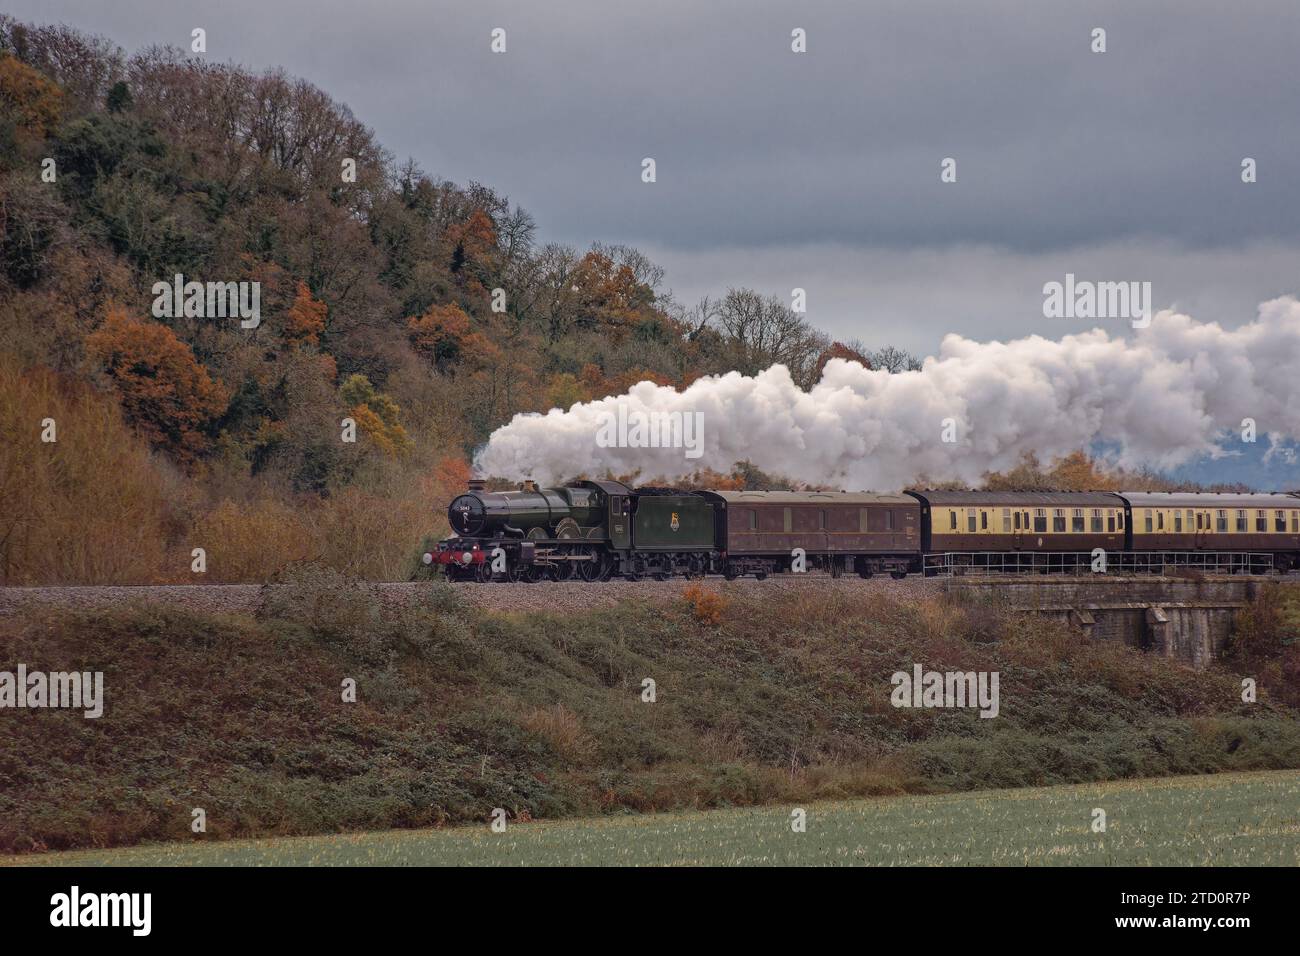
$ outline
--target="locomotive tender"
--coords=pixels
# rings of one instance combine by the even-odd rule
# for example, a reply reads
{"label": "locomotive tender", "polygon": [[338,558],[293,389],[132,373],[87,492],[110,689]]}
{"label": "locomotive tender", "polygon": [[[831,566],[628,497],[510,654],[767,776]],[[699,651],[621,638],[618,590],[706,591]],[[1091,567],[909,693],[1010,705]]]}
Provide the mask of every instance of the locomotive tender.
{"label": "locomotive tender", "polygon": [[1176,566],[1258,573],[1300,567],[1300,494],[912,491],[901,494],[821,492],[694,491],[630,487],[613,480],[586,480],[551,489],[526,482],[518,491],[488,492],[474,479],[468,490],[451,501],[447,515],[454,535],[423,556],[426,564],[441,566],[451,580],[505,581],[638,579],[719,574],[731,579],[744,575],[759,577],[801,569],[862,575],[987,571],[1044,572],[1094,568],[1100,551],[1109,570],[1158,572]]}

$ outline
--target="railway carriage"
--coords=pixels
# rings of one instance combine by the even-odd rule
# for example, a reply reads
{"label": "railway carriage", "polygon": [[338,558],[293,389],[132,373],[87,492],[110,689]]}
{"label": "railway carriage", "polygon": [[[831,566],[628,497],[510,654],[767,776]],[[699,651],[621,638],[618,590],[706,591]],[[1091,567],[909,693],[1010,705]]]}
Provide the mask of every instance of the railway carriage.
{"label": "railway carriage", "polygon": [[1256,493],[1245,494],[1120,492],[1130,511],[1131,532],[1127,548],[1138,553],[1188,553],[1236,555],[1246,553],[1259,556],[1249,564],[1266,564],[1284,570],[1300,566],[1300,498],[1293,495]]}
{"label": "railway carriage", "polygon": [[836,577],[847,571],[866,577],[885,570],[897,577],[920,568],[920,507],[912,496],[868,493],[723,491],[700,493],[718,502],[719,524],[725,536],[719,543],[728,556],[732,573],[753,573],[764,577],[769,571],[790,571],[794,549],[803,549],[808,567],[826,570]]}
{"label": "railway carriage", "polygon": [[[1120,495],[1104,492],[1046,492],[928,491],[909,492],[922,504],[922,547],[927,555],[950,556],[942,564],[1013,569],[1023,564],[1050,568],[1071,563],[1064,557],[1090,553],[1097,548],[1118,552],[1124,548],[1127,523],[1125,504]],[[1042,553],[1049,557],[1041,560],[1031,556]]]}

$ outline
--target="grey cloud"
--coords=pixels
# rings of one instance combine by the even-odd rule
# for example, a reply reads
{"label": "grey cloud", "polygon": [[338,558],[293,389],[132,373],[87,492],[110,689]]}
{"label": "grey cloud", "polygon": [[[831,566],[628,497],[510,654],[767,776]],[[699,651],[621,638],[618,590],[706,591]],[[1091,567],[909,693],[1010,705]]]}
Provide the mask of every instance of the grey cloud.
{"label": "grey cloud", "polygon": [[[280,64],[346,102],[399,157],[413,156],[433,174],[491,184],[534,213],[544,240],[630,242],[656,251],[681,299],[743,283],[783,295],[791,285],[809,286],[813,321],[834,334],[933,350],[947,330],[982,338],[1034,332],[1041,284],[1069,270],[1110,269],[1112,278],[1153,278],[1158,304],[1197,309],[1197,315],[1251,314],[1254,303],[1296,288],[1281,261],[1300,247],[1300,77],[1294,66],[1300,7],[1287,0],[1224,5],[1213,0],[1145,4],[903,3],[652,2],[477,3],[230,0],[218,6],[191,0],[9,0],[13,15],[101,32],[130,50],[152,43],[184,44],[195,24],[207,28],[210,56],[260,69]],[[1242,185],[1238,166],[1245,155],[1258,159],[1260,182]],[[1088,35],[1095,25],[1108,29],[1108,53],[1091,54]],[[508,31],[509,53],[489,53],[489,32],[499,25]],[[939,160],[958,159],[958,183],[939,183]],[[788,51],[794,26],[808,30],[808,54]],[[640,160],[655,157],[659,182],[640,183]]]}

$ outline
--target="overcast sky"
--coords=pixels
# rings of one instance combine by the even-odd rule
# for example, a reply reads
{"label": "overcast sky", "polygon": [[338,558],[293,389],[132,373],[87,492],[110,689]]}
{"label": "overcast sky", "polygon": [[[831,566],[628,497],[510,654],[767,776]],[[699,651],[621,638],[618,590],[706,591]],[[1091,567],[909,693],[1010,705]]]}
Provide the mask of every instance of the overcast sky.
{"label": "overcast sky", "polygon": [[[1296,62],[1300,7],[1294,0],[1079,3],[1015,2],[675,2],[612,3],[607,0],[439,3],[428,0],[222,0],[3,0],[4,10],[25,21],[66,23],[108,37],[129,51],[158,42],[187,47],[193,26],[207,29],[208,57],[260,69],[281,65],[349,105],[398,158],[413,157],[431,174],[490,184],[535,214],[542,238],[585,246],[594,240],[637,244],[668,269],[667,283],[684,303],[743,284],[788,298],[793,287],[806,288],[810,321],[838,337],[932,352],[950,330],[980,340],[1038,333],[1052,338],[1096,323],[1042,317],[1043,284],[1070,273],[1097,280],[1151,280],[1155,303],[1233,327],[1254,317],[1255,304],[1300,286],[1300,74]],[[1258,161],[1258,183],[1241,183],[1242,158]],[[957,160],[957,183],[939,182],[944,157]],[[491,30],[506,29],[507,53],[490,52]],[[656,159],[657,183],[641,182],[642,158]],[[1094,27],[1106,28],[1107,53],[1090,51]],[[807,32],[807,53],[790,51],[795,27]]]}

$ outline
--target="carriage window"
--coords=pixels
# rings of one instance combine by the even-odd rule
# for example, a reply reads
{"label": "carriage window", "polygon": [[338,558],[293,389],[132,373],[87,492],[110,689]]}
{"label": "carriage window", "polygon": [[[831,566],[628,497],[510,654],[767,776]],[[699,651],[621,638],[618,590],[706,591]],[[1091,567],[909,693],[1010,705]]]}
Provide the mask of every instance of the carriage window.
{"label": "carriage window", "polygon": [[748,509],[748,526],[751,531],[757,530],[757,512],[753,509]]}
{"label": "carriage window", "polygon": [[1157,511],[1157,530],[1162,531],[1164,530],[1164,511]]}
{"label": "carriage window", "polygon": [[1236,515],[1236,532],[1246,532],[1248,529],[1248,522],[1246,510],[1237,510]]}
{"label": "carriage window", "polygon": [[1216,518],[1216,532],[1223,533],[1228,530],[1227,525],[1227,512],[1224,510],[1218,510]]}
{"label": "carriage window", "polygon": [[1046,509],[1039,508],[1034,510],[1034,531],[1037,533],[1044,533],[1047,529],[1047,522]]}
{"label": "carriage window", "polygon": [[957,510],[952,508],[949,513],[950,515],[950,530],[956,531],[958,526]]}
{"label": "carriage window", "polygon": [[1017,531],[1021,530],[1022,526],[1021,519],[1021,513],[1017,511],[1014,516],[1014,522],[1015,530]]}
{"label": "carriage window", "polygon": [[1103,531],[1103,523],[1100,509],[1092,509],[1091,516],[1091,531],[1095,533]]}
{"label": "carriage window", "polygon": [[1279,510],[1275,512],[1275,531],[1280,532],[1286,532],[1286,519],[1284,511]]}
{"label": "carriage window", "polygon": [[1150,509],[1144,509],[1144,513],[1145,533],[1152,533],[1153,529],[1153,521],[1152,514]]}
{"label": "carriage window", "polygon": [[1199,531],[1203,530],[1204,526],[1204,515],[1198,512],[1196,515],[1196,529]]}
{"label": "carriage window", "polygon": [[1258,510],[1256,517],[1256,532],[1267,532],[1267,513],[1263,510]]}
{"label": "carriage window", "polygon": [[818,528],[823,531],[826,527],[826,511],[823,509],[818,511]]}
{"label": "carriage window", "polygon": [[1071,528],[1074,533],[1082,533],[1086,531],[1085,520],[1083,509],[1075,508],[1072,514],[1072,524]]}
{"label": "carriage window", "polygon": [[1005,534],[1012,530],[1011,523],[1010,509],[1005,507],[1002,511],[1002,529]]}
{"label": "carriage window", "polygon": [[1122,531],[1125,527],[1125,514],[1122,510],[1117,512],[1118,524],[1118,529]]}
{"label": "carriage window", "polygon": [[1107,513],[1107,526],[1108,532],[1116,532],[1116,519],[1114,510],[1108,508]]}
{"label": "carriage window", "polygon": [[1175,533],[1181,533],[1183,529],[1183,520],[1181,511],[1175,511],[1173,516]]}
{"label": "carriage window", "polygon": [[1292,533],[1300,533],[1300,512],[1294,510],[1291,514],[1291,529]]}
{"label": "carriage window", "polygon": [[891,508],[885,511],[885,526],[886,530],[894,530],[894,514]]}
{"label": "carriage window", "polygon": [[1053,514],[1053,532],[1066,532],[1066,521],[1064,509],[1054,509]]}
{"label": "carriage window", "polygon": [[977,517],[976,509],[970,508],[972,509],[967,509],[967,530],[970,532],[976,532],[976,526]]}
{"label": "carriage window", "polygon": [[981,530],[988,530],[988,512],[982,509],[980,513],[981,517]]}

